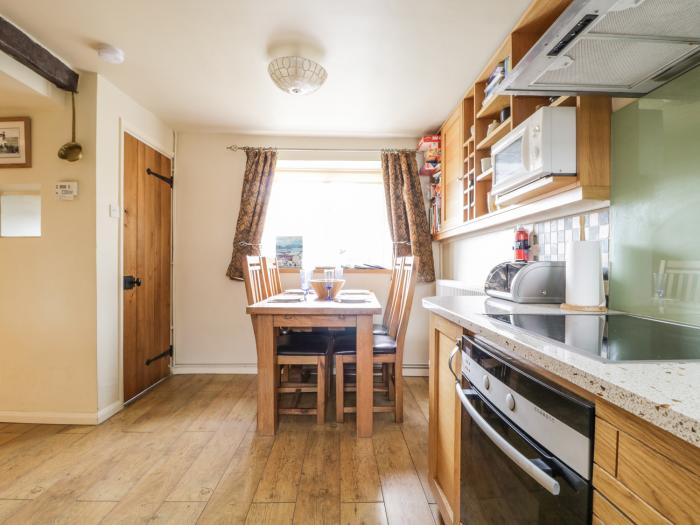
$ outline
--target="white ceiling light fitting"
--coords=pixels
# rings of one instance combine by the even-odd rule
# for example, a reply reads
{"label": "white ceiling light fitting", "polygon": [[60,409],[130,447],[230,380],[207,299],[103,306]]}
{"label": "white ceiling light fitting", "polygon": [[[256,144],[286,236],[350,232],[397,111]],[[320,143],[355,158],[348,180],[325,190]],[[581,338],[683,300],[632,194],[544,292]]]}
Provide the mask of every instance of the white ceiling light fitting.
{"label": "white ceiling light fitting", "polygon": [[281,90],[294,95],[301,95],[313,93],[321,87],[327,78],[327,71],[315,60],[320,60],[320,51],[314,47],[307,44],[277,45],[269,49],[269,59],[268,72],[272,80]]}
{"label": "white ceiling light fitting", "polygon": [[100,44],[97,48],[98,56],[104,61],[113,64],[120,64],[124,62],[125,56],[123,50],[108,44]]}

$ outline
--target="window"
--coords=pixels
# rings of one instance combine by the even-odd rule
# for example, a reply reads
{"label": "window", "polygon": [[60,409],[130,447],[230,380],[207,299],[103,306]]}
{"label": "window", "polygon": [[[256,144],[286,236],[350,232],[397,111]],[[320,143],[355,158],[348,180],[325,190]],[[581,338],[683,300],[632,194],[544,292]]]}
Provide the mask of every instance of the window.
{"label": "window", "polygon": [[308,267],[369,264],[390,267],[392,259],[392,246],[388,225],[380,161],[331,162],[323,161],[289,161],[279,160],[277,166],[267,214],[262,243],[262,254],[275,255],[276,237],[281,236],[301,236],[303,244],[303,264]]}

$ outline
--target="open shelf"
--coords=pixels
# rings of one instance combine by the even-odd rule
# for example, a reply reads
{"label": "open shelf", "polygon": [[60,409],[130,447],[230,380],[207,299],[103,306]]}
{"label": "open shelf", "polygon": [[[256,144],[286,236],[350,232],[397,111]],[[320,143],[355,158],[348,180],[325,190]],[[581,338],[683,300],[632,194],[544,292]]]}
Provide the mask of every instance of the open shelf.
{"label": "open shelf", "polygon": [[576,107],[576,96],[561,96],[550,103],[550,107]]}
{"label": "open shelf", "polygon": [[484,181],[491,180],[493,173],[493,168],[489,168],[489,169],[482,173],[476,177],[476,181],[479,182]]}
{"label": "open shelf", "polygon": [[465,141],[463,145],[464,147],[468,147],[469,143],[474,141],[474,137],[472,136]]}
{"label": "open shelf", "polygon": [[495,143],[506,135],[510,131],[512,119],[508,118],[502,123],[492,132],[488,135],[477,145],[476,150],[484,150],[489,148]]}
{"label": "open shelf", "polygon": [[509,34],[504,40],[496,51],[491,57],[479,75],[476,80],[477,82],[486,81],[491,73],[497,65],[500,62],[511,55],[511,37]]}
{"label": "open shelf", "polygon": [[477,112],[476,118],[482,119],[480,118],[498,117],[501,110],[511,105],[511,97],[508,95],[493,95],[489,97],[488,102]]}

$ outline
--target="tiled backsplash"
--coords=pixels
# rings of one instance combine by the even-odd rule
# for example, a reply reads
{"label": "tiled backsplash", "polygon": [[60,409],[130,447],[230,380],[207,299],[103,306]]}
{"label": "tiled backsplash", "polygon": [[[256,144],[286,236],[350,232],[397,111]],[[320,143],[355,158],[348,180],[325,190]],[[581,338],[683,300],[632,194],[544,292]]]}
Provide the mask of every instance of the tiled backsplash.
{"label": "tiled backsplash", "polygon": [[[549,261],[564,261],[567,242],[580,239],[580,226],[579,215],[523,225],[530,233],[530,260]],[[601,240],[602,263],[604,278],[608,280],[609,256],[609,240],[610,236],[609,209],[605,209],[585,214],[585,222],[584,231],[586,240]]]}

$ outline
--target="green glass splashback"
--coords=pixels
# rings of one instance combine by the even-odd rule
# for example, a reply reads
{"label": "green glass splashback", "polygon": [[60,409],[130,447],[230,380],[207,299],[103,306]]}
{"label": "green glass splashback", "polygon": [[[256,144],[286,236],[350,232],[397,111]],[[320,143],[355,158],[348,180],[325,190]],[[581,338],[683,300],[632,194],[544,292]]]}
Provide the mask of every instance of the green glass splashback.
{"label": "green glass splashback", "polygon": [[[612,308],[653,317],[700,325],[700,66],[646,96],[614,113],[612,123],[612,145],[610,303]],[[654,272],[664,274],[658,287],[653,284]]]}

